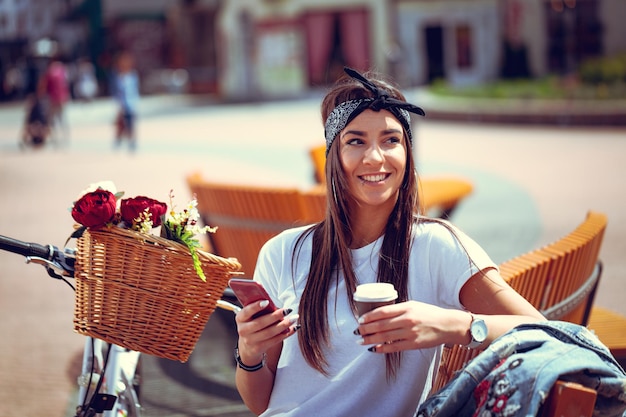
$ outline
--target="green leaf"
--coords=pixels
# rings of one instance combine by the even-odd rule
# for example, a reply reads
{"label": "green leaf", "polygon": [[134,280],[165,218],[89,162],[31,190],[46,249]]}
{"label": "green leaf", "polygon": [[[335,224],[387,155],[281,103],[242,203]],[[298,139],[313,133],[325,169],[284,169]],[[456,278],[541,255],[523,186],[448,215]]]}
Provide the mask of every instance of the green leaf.
{"label": "green leaf", "polygon": [[196,272],[200,278],[204,282],[206,282],[206,277],[201,267],[201,262],[195,248],[191,247],[190,246],[190,251],[193,261],[194,268]]}

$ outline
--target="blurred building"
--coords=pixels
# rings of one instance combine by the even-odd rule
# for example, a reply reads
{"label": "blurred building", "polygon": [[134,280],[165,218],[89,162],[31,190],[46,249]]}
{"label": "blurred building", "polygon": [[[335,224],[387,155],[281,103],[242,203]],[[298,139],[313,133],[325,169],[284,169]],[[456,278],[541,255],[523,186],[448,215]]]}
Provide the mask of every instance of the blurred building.
{"label": "blurred building", "polygon": [[40,39],[48,37],[54,32],[58,24],[59,19],[65,15],[72,2],[64,0],[2,0],[0,4],[0,50],[2,58],[20,56],[29,45]]}
{"label": "blurred building", "polygon": [[344,0],[340,2],[333,0],[1,0],[0,5],[0,74],[21,58],[25,47],[41,39],[54,39],[60,51],[70,60],[87,57],[97,66],[99,78],[104,84],[115,54],[126,49],[135,56],[145,92],[180,91],[215,94],[226,100],[241,100],[301,95],[326,86],[336,79],[345,64],[360,70],[373,69],[392,75],[403,87],[420,86],[441,78],[457,85],[477,84],[503,77],[537,77],[552,73],[568,74],[587,58],[626,52],[626,0]]}
{"label": "blurred building", "polygon": [[[392,34],[388,33],[390,13],[389,2],[375,0],[345,0],[341,2],[326,0],[230,0],[226,1],[197,0],[183,2],[175,13],[176,47],[177,59],[192,61],[194,69],[199,65],[206,71],[207,89],[212,85],[225,97],[238,98],[294,95],[325,85],[336,78],[344,64],[361,69],[387,61],[385,55],[389,48]],[[190,78],[193,84],[195,76],[192,71]]]}
{"label": "blurred building", "polygon": [[202,91],[214,91],[226,98],[270,97],[298,94],[324,86],[336,78],[344,64],[362,70],[372,68],[392,75],[402,86],[419,86],[441,78],[458,85],[477,84],[503,77],[538,77],[553,73],[566,74],[574,70],[585,58],[626,53],[626,6],[625,0],[347,0],[340,2],[325,0],[185,0],[177,3],[170,12],[170,40],[173,62],[190,68],[190,84]]}
{"label": "blurred building", "polygon": [[57,54],[61,44],[57,39],[51,36],[57,32],[60,36],[67,32],[60,26],[60,20],[72,6],[72,0],[2,0],[0,4],[0,81],[0,99],[11,98],[20,98],[34,89],[36,84],[37,74],[46,66],[42,59]]}

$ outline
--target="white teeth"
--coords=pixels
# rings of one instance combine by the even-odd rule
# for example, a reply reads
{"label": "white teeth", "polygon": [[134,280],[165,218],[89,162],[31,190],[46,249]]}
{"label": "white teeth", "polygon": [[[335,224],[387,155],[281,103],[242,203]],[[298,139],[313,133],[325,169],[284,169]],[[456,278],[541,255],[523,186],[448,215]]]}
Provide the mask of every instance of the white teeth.
{"label": "white teeth", "polygon": [[386,175],[384,174],[378,174],[376,175],[370,175],[362,176],[362,179],[366,181],[373,182],[377,182],[382,181],[385,179]]}

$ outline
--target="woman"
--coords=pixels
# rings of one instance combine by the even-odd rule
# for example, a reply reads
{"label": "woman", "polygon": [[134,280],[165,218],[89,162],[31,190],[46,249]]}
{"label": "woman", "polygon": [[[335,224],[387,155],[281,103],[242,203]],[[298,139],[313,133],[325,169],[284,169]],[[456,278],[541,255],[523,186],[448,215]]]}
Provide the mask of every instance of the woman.
{"label": "woman", "polygon": [[[282,309],[256,319],[251,318],[267,304],[263,301],[246,306],[236,317],[239,339],[236,355],[239,364],[236,374],[237,387],[245,403],[253,412],[267,416],[410,416],[428,395],[442,344],[461,344],[484,347],[517,324],[542,320],[542,315],[502,280],[495,265],[477,244],[447,222],[418,215],[418,186],[411,149],[412,143],[409,112],[424,115],[421,109],[408,103],[396,88],[378,79],[368,79],[347,67],[348,77],[340,81],[324,98],[322,108],[327,147],[326,165],[328,206],[325,220],[312,226],[288,230],[266,243],[259,256],[254,279],[262,283],[272,298]],[[399,294],[398,302],[356,317],[352,295],[357,285],[376,281],[393,283]]]}

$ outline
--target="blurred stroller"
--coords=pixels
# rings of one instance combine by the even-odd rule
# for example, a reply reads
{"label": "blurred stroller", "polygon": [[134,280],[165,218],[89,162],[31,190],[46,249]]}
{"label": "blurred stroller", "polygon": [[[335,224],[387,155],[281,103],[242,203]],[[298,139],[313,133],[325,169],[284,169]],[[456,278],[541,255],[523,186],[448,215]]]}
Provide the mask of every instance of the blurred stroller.
{"label": "blurred stroller", "polygon": [[51,131],[46,103],[43,99],[34,93],[26,102],[26,116],[24,122],[20,144],[20,148],[30,147],[35,148],[42,147],[47,141],[50,135]]}

